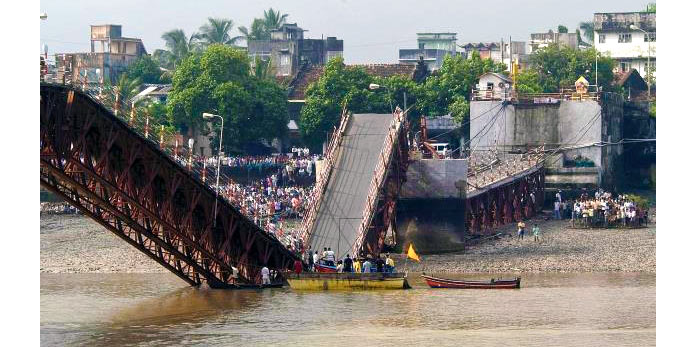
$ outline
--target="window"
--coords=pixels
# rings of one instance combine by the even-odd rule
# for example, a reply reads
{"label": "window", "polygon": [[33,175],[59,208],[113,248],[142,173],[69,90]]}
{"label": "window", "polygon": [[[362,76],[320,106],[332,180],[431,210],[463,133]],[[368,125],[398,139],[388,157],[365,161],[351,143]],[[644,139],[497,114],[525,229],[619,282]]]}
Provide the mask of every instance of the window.
{"label": "window", "polygon": [[644,35],[644,42],[655,42],[656,40],[656,33],[652,32]]}
{"label": "window", "polygon": [[286,54],[282,54],[280,58],[280,64],[281,66],[285,66],[290,64],[290,56]]}
{"label": "window", "polygon": [[628,43],[632,42],[632,34],[628,33],[620,33],[619,35],[618,42],[621,43]]}
{"label": "window", "polygon": [[598,38],[598,42],[601,43],[605,43],[606,39],[606,35],[604,34],[599,34]]}
{"label": "window", "polygon": [[622,72],[625,72],[629,70],[630,68],[630,63],[628,62],[620,62],[620,68]]}
{"label": "window", "polygon": [[419,43],[419,49],[423,50],[425,47],[425,43]]}
{"label": "window", "polygon": [[487,85],[487,90],[493,90],[494,87],[494,83],[492,82],[488,82]]}

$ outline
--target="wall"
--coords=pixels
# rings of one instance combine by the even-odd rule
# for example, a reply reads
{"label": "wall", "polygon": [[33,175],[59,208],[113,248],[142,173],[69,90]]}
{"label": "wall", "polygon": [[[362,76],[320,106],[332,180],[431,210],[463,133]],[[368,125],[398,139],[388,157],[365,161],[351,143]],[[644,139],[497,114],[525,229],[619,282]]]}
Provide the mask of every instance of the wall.
{"label": "wall", "polygon": [[472,101],[470,114],[471,120],[470,126],[471,150],[489,150],[497,148],[501,150],[525,149],[545,144],[548,150],[560,147],[583,147],[572,149],[564,149],[561,155],[546,160],[546,167],[562,168],[564,159],[568,160],[580,155],[593,161],[599,169],[598,183],[606,187],[616,186],[621,182],[623,169],[623,145],[598,146],[602,141],[615,142],[623,139],[623,99],[620,95],[604,93],[600,102],[590,100],[582,101],[568,101],[564,100],[551,104],[504,103],[500,101]]}

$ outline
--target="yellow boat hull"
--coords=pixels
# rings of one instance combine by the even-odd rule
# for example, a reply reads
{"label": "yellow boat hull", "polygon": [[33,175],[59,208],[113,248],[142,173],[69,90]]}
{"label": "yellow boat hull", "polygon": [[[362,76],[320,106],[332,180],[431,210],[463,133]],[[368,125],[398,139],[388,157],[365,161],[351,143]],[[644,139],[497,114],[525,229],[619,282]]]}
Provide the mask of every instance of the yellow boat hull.
{"label": "yellow boat hull", "polygon": [[371,273],[366,274],[346,273],[304,273],[299,275],[294,274],[287,277],[287,281],[293,290],[387,290],[406,289],[410,288],[404,274],[393,274]]}

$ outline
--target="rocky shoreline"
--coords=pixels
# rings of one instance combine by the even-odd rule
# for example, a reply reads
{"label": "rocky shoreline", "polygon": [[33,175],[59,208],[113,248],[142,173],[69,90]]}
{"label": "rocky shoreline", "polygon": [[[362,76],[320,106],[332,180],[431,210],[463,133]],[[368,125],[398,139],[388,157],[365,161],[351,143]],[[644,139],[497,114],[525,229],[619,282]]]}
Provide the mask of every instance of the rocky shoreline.
{"label": "rocky shoreline", "polygon": [[[653,221],[647,228],[627,229],[570,229],[568,220],[548,221],[540,218],[527,222],[529,230],[534,222],[539,224],[542,234],[541,241],[537,243],[529,233],[521,240],[517,240],[514,224],[499,229],[501,237],[493,238],[468,247],[462,252],[433,255],[422,255],[422,262],[405,261],[404,255],[393,255],[400,271],[407,268],[409,272],[450,273],[485,272],[492,273],[527,272],[656,272],[656,225]],[[41,272],[50,273],[163,273],[167,270],[88,218],[80,215],[53,215],[41,214],[40,256]]]}

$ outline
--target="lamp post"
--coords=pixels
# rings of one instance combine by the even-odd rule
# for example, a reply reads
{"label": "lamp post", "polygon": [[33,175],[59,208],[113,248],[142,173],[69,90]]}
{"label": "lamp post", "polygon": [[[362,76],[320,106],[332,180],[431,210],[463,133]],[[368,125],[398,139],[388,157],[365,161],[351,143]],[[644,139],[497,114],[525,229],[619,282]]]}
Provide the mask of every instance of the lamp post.
{"label": "lamp post", "polygon": [[652,96],[651,95],[651,86],[650,77],[652,74],[650,68],[650,57],[652,45],[651,44],[652,41],[649,33],[646,31],[640,28],[634,24],[631,24],[629,29],[641,31],[642,32],[646,35],[648,36],[648,56],[646,73],[648,88],[648,97]]}
{"label": "lamp post", "polygon": [[220,119],[221,123],[220,135],[219,142],[219,148],[217,158],[217,165],[216,182],[215,191],[216,195],[214,211],[214,227],[216,224],[216,219],[218,200],[219,188],[220,166],[221,159],[220,157],[222,153],[221,148],[222,148],[223,134],[224,120],[221,116],[209,113],[202,113],[202,117],[207,120],[210,120],[216,117]]}
{"label": "lamp post", "polygon": [[46,20],[47,18],[47,14],[46,12],[42,12],[41,14],[40,12],[40,19],[42,20]]}
{"label": "lamp post", "polygon": [[[383,88],[389,90],[387,91],[391,91],[388,87],[373,83],[370,83],[368,88],[371,90],[376,90],[380,88]],[[404,100],[404,112],[406,109],[406,93],[404,90],[403,94]],[[394,110],[392,104],[391,98],[389,98],[390,106],[391,110],[389,111],[393,112]]]}

